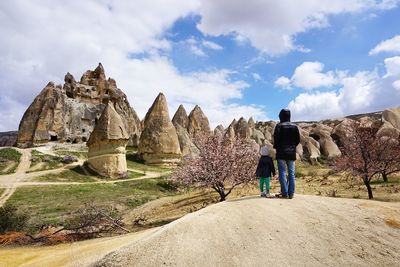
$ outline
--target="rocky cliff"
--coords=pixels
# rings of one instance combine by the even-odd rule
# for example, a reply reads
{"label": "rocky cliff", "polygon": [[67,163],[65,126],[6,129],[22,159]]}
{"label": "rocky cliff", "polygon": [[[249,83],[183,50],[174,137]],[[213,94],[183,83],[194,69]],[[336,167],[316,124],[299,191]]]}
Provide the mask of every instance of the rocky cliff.
{"label": "rocky cliff", "polygon": [[45,143],[51,141],[69,142],[74,143],[87,141],[94,127],[104,108],[106,103],[110,100],[115,103],[115,109],[121,117],[124,124],[130,136],[129,145],[137,146],[141,130],[140,121],[136,113],[130,105],[125,94],[117,87],[115,80],[110,78],[106,79],[105,71],[100,62],[98,66],[94,71],[89,70],[84,73],[79,82],[69,73],[65,74],[64,85],[56,85],[51,81],[47,85],[33,101],[24,114],[19,126],[17,145],[21,147],[26,147],[35,144]]}

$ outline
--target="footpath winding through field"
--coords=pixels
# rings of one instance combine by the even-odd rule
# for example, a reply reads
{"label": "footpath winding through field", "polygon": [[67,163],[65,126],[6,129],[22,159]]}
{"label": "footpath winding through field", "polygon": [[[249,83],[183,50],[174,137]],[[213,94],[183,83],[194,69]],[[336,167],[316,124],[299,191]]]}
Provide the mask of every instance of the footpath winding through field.
{"label": "footpath winding through field", "polygon": [[[38,182],[32,181],[32,179],[49,174],[54,174],[59,173],[67,169],[70,169],[83,164],[85,160],[79,159],[79,162],[72,163],[60,168],[27,173],[29,169],[31,161],[31,153],[32,149],[23,149],[13,148],[18,150],[22,154],[20,162],[15,173],[7,175],[0,175],[0,187],[4,187],[5,190],[0,197],[0,207],[4,205],[18,187],[25,186],[35,186],[58,185],[72,185],[93,184],[116,183],[130,181],[135,180],[139,180],[155,178],[159,177],[167,173],[167,172],[160,173],[156,172],[151,172],[147,171],[143,176],[135,178],[131,178],[114,180],[100,180],[92,182]],[[128,170],[141,173],[144,171],[135,169],[128,169]],[[47,153],[47,150],[43,150],[44,153]],[[49,155],[53,155],[51,152]]]}
{"label": "footpath winding through field", "polygon": [[400,203],[390,203],[362,200],[297,195],[291,200],[250,197],[218,203],[196,212],[187,215],[167,225],[138,233],[47,247],[31,247],[0,249],[0,261],[7,266],[188,266],[363,266],[398,266],[400,259]]}

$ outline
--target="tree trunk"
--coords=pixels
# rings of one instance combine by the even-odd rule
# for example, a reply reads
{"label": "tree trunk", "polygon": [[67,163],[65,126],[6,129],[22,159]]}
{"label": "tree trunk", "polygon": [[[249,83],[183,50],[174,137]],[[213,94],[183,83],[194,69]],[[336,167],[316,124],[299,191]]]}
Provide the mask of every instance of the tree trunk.
{"label": "tree trunk", "polygon": [[382,173],[383,180],[386,184],[388,182],[388,178],[386,173]]}
{"label": "tree trunk", "polygon": [[364,184],[365,184],[367,188],[368,194],[369,199],[373,199],[373,195],[371,186],[370,185],[368,178],[364,178]]}

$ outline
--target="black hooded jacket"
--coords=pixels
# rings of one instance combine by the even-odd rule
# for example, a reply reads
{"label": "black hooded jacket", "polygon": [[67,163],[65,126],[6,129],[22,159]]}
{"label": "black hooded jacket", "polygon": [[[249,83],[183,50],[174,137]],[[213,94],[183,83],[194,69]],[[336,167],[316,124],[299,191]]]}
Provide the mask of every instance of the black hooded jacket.
{"label": "black hooded jacket", "polygon": [[286,109],[282,109],[279,114],[280,123],[276,125],[274,132],[274,147],[276,150],[276,159],[291,160],[296,160],[296,147],[300,141],[300,136],[298,128],[296,125],[290,122],[290,110]]}

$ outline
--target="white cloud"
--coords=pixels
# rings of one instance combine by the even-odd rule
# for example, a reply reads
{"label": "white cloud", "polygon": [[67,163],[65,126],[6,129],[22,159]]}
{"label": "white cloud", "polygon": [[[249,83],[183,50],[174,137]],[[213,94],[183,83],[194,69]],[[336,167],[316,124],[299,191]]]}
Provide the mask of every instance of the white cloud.
{"label": "white cloud", "polygon": [[252,73],[253,79],[256,81],[262,81],[263,80],[261,76],[257,73]]}
{"label": "white cloud", "polygon": [[195,45],[191,45],[190,48],[191,52],[197,56],[202,57],[206,57],[207,55],[201,48]]}
{"label": "white cloud", "polygon": [[396,35],[396,36],[390,39],[382,41],[376,47],[371,50],[370,49],[369,55],[374,55],[383,52],[400,53],[400,35]]}
{"label": "white cloud", "polygon": [[[102,62],[107,76],[115,78],[118,86],[127,94],[129,101],[142,118],[158,93],[163,90],[169,102],[171,117],[180,103],[187,104],[188,108],[199,103],[214,125],[221,122],[228,122],[243,111],[249,116],[254,115],[263,120],[266,116],[261,107],[234,104],[236,100],[242,98],[242,93],[248,86],[245,82],[233,80],[231,71],[217,69],[206,72],[188,73],[182,74],[166,56],[160,56],[169,50],[171,45],[163,35],[178,18],[192,14],[198,9],[199,1],[171,0],[166,6],[163,0],[119,1],[48,1],[34,2],[26,0],[0,1],[0,36],[8,36],[0,41],[0,86],[1,90],[0,109],[0,131],[15,130],[24,111],[33,99],[50,80],[61,83],[66,72],[72,72],[77,80],[85,70],[94,68],[98,62]],[[132,58],[132,54],[149,54],[148,58]]]}
{"label": "white cloud", "polygon": [[218,44],[217,43],[205,40],[203,40],[202,43],[203,46],[209,49],[216,50],[221,50],[224,48]]}
{"label": "white cloud", "polygon": [[323,92],[307,93],[303,93],[298,96],[288,104],[288,107],[291,111],[292,116],[292,120],[296,121],[305,120],[320,120],[334,117],[338,117],[344,115],[340,107],[339,100],[335,92],[333,91],[331,92]]}
{"label": "white cloud", "polygon": [[277,78],[274,83],[276,85],[274,86],[280,87],[286,89],[290,89],[288,90],[292,89],[291,87],[291,83],[290,79],[284,76],[281,76]]}
{"label": "white cloud", "polygon": [[386,70],[386,76],[394,76],[399,75],[400,77],[400,56],[395,56],[397,57],[386,58],[384,61],[385,66]]}
{"label": "white cloud", "polygon": [[358,0],[322,0],[318,1],[312,0],[295,1],[289,0],[282,0],[278,1],[268,0],[264,1],[258,0],[203,0],[198,12],[201,16],[201,20],[197,28],[204,33],[213,36],[226,35],[230,35],[241,42],[245,40],[249,40],[253,46],[265,53],[272,55],[278,55],[288,52],[302,46],[295,45],[295,38],[297,34],[315,28],[325,27],[329,25],[329,16],[338,14],[359,12],[367,10],[389,9],[397,6],[398,1]]}
{"label": "white cloud", "polygon": [[338,80],[337,76],[334,72],[330,71],[323,73],[324,64],[317,62],[304,62],[296,68],[291,78],[290,79],[284,76],[279,77],[275,82],[275,86],[281,87],[285,89],[290,89],[294,86],[308,90],[317,88],[322,87],[328,87],[337,84]]}
{"label": "white cloud", "polygon": [[316,120],[339,117],[345,115],[356,114],[374,111],[382,110],[388,107],[398,106],[400,97],[400,86],[399,73],[393,70],[393,65],[387,63],[396,61],[389,58],[385,60],[386,69],[386,75],[379,76],[377,71],[369,71],[358,72],[354,75],[340,76],[340,83],[341,87],[339,91],[307,93],[302,93],[289,103],[288,107],[293,110],[293,120]]}

